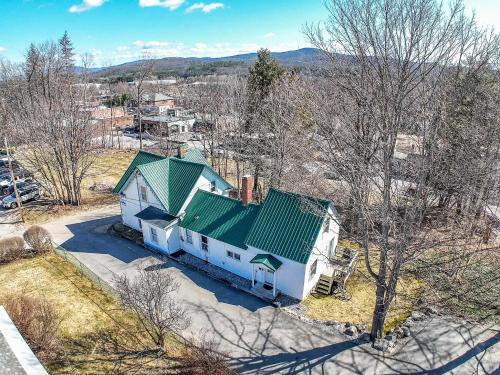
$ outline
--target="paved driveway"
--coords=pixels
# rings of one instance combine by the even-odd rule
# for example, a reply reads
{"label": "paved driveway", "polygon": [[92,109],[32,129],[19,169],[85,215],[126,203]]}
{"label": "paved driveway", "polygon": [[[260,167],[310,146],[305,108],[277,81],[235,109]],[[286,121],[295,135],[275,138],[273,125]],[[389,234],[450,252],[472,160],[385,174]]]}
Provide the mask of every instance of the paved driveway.
{"label": "paved driveway", "polygon": [[[201,332],[206,332],[220,342],[220,348],[229,354],[235,367],[245,374],[305,373],[332,374],[379,374],[402,373],[409,374],[478,373],[491,373],[498,370],[499,347],[500,334],[493,329],[440,319],[433,319],[416,325],[416,337],[409,340],[397,355],[385,357],[372,350],[369,344],[362,344],[341,334],[332,334],[293,318],[248,294],[236,290],[172,261],[163,264],[163,272],[173,273],[181,284],[178,299],[188,308],[192,323],[185,335],[199,336]],[[162,262],[144,249],[126,240],[110,236],[106,232],[108,225],[119,220],[119,208],[108,208],[58,220],[44,226],[53,234],[55,241],[61,244],[106,281],[112,282],[115,275],[123,273],[133,278],[138,269]]]}
{"label": "paved driveway", "polygon": [[0,238],[7,237],[13,235],[21,224],[22,224],[19,218],[16,210],[5,209],[0,205]]}

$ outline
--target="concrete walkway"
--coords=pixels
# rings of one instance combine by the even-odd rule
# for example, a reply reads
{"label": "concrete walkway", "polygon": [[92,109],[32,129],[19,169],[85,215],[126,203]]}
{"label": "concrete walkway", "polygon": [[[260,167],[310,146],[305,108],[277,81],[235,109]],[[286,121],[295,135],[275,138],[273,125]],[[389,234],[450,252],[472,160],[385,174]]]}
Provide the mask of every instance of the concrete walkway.
{"label": "concrete walkway", "polygon": [[[204,332],[217,340],[221,349],[230,355],[232,364],[243,374],[309,373],[314,374],[455,374],[498,373],[500,353],[499,346],[500,334],[493,328],[467,324],[454,319],[435,318],[416,324],[416,336],[408,340],[400,351],[392,356],[385,356],[371,348],[369,344],[362,344],[341,334],[332,334],[297,320],[248,294],[238,291],[172,261],[163,264],[163,272],[174,274],[181,284],[178,299],[188,308],[192,323],[184,334],[198,337]],[[108,235],[105,231],[109,225],[119,220],[119,206],[63,218],[45,225],[52,234],[55,241],[67,249],[102,278],[111,283],[116,275],[125,274],[133,278],[138,269],[162,262],[144,249],[126,240]]]}

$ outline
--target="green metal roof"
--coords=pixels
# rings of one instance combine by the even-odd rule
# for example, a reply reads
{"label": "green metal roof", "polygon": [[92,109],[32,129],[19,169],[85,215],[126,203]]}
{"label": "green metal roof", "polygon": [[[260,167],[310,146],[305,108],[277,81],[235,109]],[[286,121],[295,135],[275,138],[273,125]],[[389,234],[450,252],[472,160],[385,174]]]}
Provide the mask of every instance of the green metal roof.
{"label": "green metal roof", "polygon": [[158,227],[164,228],[169,225],[173,221],[177,219],[177,218],[153,206],[150,206],[135,215],[138,218],[142,220]]}
{"label": "green metal roof", "polygon": [[192,148],[187,150],[184,156],[181,160],[190,161],[196,163],[203,164],[209,167],[210,167],[209,163],[208,162],[201,151],[195,148]]}
{"label": "green metal roof", "polygon": [[233,187],[233,186],[223,179],[218,174],[212,167],[206,159],[201,151],[195,148],[192,148],[187,150],[185,156],[181,159],[180,160],[188,161],[200,164],[203,164],[210,170],[215,174],[220,177],[220,182],[227,187],[225,189],[229,189]]}
{"label": "green metal roof", "polygon": [[200,176],[205,166],[200,164],[184,161],[174,158],[169,158],[138,166],[137,168],[149,185],[168,213],[176,216],[189,195]]}
{"label": "green metal roof", "polygon": [[282,262],[273,256],[269,254],[257,254],[249,263],[262,264],[273,271],[276,271],[282,264]]}
{"label": "green metal roof", "polygon": [[260,210],[260,206],[252,204],[245,206],[241,201],[204,191],[198,190],[186,209],[185,216],[180,225],[182,227],[235,246],[245,249],[245,239]]}
{"label": "green metal roof", "polygon": [[123,175],[118,182],[114,189],[114,192],[117,193],[119,192],[130,176],[135,170],[137,166],[161,160],[166,158],[164,157],[143,151],[139,151]]}
{"label": "green metal roof", "polygon": [[[174,157],[167,158],[141,151],[136,156],[113,191],[119,192],[135,169],[139,170],[160,202],[168,213],[172,215],[177,215],[188,197],[203,171],[206,170],[210,171],[214,178],[227,189],[232,187],[210,167],[199,151],[188,150],[187,154],[189,157],[181,159]],[[198,160],[201,162],[195,162],[187,159]]]}
{"label": "green metal roof", "polygon": [[247,238],[246,244],[270,253],[302,263],[307,263],[315,242],[324,220],[324,214],[330,205],[328,201],[282,191],[271,188],[263,203],[258,216]]}

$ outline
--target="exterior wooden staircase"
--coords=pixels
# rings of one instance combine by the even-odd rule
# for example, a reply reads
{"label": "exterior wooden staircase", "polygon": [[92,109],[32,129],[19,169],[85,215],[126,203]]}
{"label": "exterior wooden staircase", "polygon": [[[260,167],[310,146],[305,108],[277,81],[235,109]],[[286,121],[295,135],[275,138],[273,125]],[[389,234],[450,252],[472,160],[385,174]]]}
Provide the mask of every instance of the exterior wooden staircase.
{"label": "exterior wooden staircase", "polygon": [[319,293],[327,295],[331,294],[332,288],[334,281],[333,277],[332,277],[322,274],[319,279],[316,285],[315,289],[316,293]]}

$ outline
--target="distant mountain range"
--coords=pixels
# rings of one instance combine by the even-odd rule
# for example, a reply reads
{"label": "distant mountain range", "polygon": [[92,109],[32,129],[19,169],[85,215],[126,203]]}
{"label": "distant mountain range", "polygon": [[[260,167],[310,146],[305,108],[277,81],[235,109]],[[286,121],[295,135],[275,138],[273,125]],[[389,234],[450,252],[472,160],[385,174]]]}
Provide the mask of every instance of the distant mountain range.
{"label": "distant mountain range", "polygon": [[[238,55],[214,58],[210,57],[167,57],[156,60],[154,69],[156,74],[163,76],[192,76],[208,74],[231,74],[248,71],[248,67],[252,65],[257,59],[257,53],[247,53]],[[316,69],[320,67],[325,63],[326,59],[320,50],[313,48],[303,48],[301,49],[283,52],[273,52],[272,55],[279,63],[287,67],[295,67],[303,69]],[[98,68],[91,70],[98,76],[113,76],[125,78],[131,77],[138,69],[142,60],[138,60],[104,68]]]}

